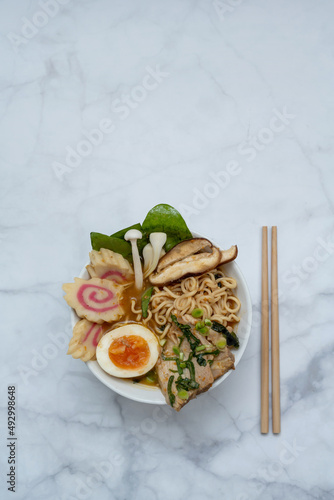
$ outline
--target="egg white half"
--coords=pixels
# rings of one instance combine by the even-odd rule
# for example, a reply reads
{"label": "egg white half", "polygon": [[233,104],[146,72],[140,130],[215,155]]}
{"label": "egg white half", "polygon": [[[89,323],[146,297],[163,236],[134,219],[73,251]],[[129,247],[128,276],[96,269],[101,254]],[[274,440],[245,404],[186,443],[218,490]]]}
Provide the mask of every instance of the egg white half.
{"label": "egg white half", "polygon": [[[104,371],[113,376],[120,378],[130,378],[142,376],[152,369],[155,365],[158,359],[160,347],[156,337],[148,328],[138,324],[129,324],[115,329],[105,334],[101,339],[96,349],[96,354],[97,362]],[[150,354],[147,363],[142,367],[134,369],[126,369],[116,366],[111,360],[109,356],[109,347],[114,340],[120,337],[132,336],[133,335],[138,336],[144,339],[148,345]]]}

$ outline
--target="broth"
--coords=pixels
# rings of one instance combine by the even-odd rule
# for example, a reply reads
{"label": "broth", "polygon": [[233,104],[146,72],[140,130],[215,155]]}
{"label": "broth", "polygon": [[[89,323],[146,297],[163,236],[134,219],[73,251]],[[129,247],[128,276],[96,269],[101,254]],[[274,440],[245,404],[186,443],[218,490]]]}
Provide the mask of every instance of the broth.
{"label": "broth", "polygon": [[[143,282],[143,287],[140,291],[136,288],[134,283],[129,286],[125,287],[122,293],[122,297],[120,303],[125,312],[125,316],[123,320],[117,323],[116,327],[133,322],[133,323],[140,324],[149,329],[156,336],[154,329],[147,324],[145,324],[141,321],[137,321],[137,313],[134,313],[131,309],[131,300],[135,298],[135,308],[140,310],[141,306],[141,300],[142,296],[148,288],[153,287],[147,279]],[[128,379],[129,382],[134,383],[139,383],[147,386],[154,387],[159,387],[157,375],[155,367],[146,374],[141,377],[136,378],[132,379]],[[114,328],[112,326],[111,330]]]}

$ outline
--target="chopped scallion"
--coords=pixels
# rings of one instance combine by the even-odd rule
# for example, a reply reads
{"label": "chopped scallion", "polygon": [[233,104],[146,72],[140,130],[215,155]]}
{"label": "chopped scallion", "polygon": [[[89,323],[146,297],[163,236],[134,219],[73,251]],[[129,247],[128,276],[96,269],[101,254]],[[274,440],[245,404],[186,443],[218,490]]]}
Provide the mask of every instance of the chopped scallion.
{"label": "chopped scallion", "polygon": [[201,322],[197,322],[195,326],[195,329],[198,331],[202,328],[206,327],[205,326],[204,322],[202,320]]}
{"label": "chopped scallion", "polygon": [[209,330],[209,328],[204,326],[205,327],[203,327],[198,330],[199,332],[200,333],[205,336],[205,334],[206,336]]}
{"label": "chopped scallion", "polygon": [[180,348],[185,337],[183,336],[179,337],[180,340],[179,343],[178,347]]}
{"label": "chopped scallion", "polygon": [[151,384],[155,384],[157,381],[157,374],[152,370],[148,372],[146,376],[143,380],[148,383]]}
{"label": "chopped scallion", "polygon": [[173,346],[173,351],[176,355],[180,355],[180,351],[179,347],[175,346]]}
{"label": "chopped scallion", "polygon": [[196,352],[198,352],[202,351],[206,349],[206,347],[207,346],[204,345],[196,347]]}
{"label": "chopped scallion", "polygon": [[162,352],[161,356],[164,361],[177,361],[178,359],[177,357],[169,356],[165,356]]}
{"label": "chopped scallion", "polygon": [[181,364],[179,359],[176,360],[177,370],[180,376],[183,374],[183,370],[181,366],[180,366]]}
{"label": "chopped scallion", "polygon": [[205,319],[204,322],[206,326],[211,327],[212,326],[212,322],[208,319]]}
{"label": "chopped scallion", "polygon": [[223,349],[225,348],[227,343],[226,340],[227,339],[222,339],[218,341],[217,344],[216,344],[219,349]]}
{"label": "chopped scallion", "polygon": [[178,392],[178,397],[183,400],[187,400],[189,398],[189,394],[186,390],[182,389]]}
{"label": "chopped scallion", "polygon": [[199,308],[195,308],[192,312],[193,313],[191,313],[194,318],[201,318],[199,317],[203,316],[203,310]]}

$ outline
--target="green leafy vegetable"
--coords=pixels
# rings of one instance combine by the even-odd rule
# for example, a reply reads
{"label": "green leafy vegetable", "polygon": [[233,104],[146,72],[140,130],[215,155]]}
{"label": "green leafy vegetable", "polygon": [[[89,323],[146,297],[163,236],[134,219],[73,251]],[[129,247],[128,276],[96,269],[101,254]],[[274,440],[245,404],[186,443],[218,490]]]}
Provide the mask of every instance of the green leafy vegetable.
{"label": "green leafy vegetable", "polygon": [[105,248],[120,254],[129,261],[132,262],[132,255],[131,244],[124,240],[110,236],[105,235],[100,233],[91,232],[90,237],[91,235],[91,242],[93,250],[99,251],[101,248]]}
{"label": "green leafy vegetable", "polygon": [[167,390],[171,406],[173,407],[173,406],[175,402],[175,396],[172,391],[172,386],[174,379],[174,375],[173,375],[169,378],[168,383]]}
{"label": "green leafy vegetable", "polygon": [[145,292],[142,297],[141,301],[142,313],[143,318],[147,318],[148,314],[148,309],[149,303],[153,293],[154,289],[154,287],[152,287],[145,291]]}
{"label": "green leafy vegetable", "polygon": [[195,381],[195,370],[193,362],[188,359],[186,362],[186,365],[189,371],[191,379],[194,381]]}
{"label": "green leafy vegetable", "polygon": [[178,359],[176,360],[177,370],[180,376],[183,374],[183,368],[181,367],[181,363],[180,359]]}
{"label": "green leafy vegetable", "polygon": [[180,348],[185,338],[183,335],[179,337],[179,343],[178,347]]}
{"label": "green leafy vegetable", "polygon": [[207,362],[205,358],[202,356],[206,353],[201,353],[196,356],[197,362],[200,366],[206,366]]}
{"label": "green leafy vegetable", "polygon": [[[217,349],[214,351],[202,352],[209,346],[201,345],[200,340],[195,337],[191,331],[190,325],[186,325],[179,323],[175,315],[170,316],[173,321],[182,332],[183,334],[183,338],[186,338],[191,348],[191,352],[189,354],[188,359],[184,361],[177,357],[165,357],[162,353],[162,359],[176,362],[178,377],[175,383],[178,391],[179,392],[183,390],[186,391],[198,389],[199,385],[195,378],[195,367],[192,359],[196,359],[197,363],[201,366],[206,366],[208,361],[212,365],[212,363],[203,357],[207,355],[218,355],[220,351]],[[190,378],[181,378],[186,367],[189,371]],[[179,347],[174,346],[173,350],[175,354],[180,355]],[[170,397],[172,395],[173,404],[171,403],[172,407],[174,403],[173,397],[175,398],[170,389],[168,393]],[[168,384],[171,382],[171,376],[170,378]]]}
{"label": "green leafy vegetable", "polygon": [[237,349],[239,348],[239,340],[235,332],[229,332],[225,326],[215,321],[212,322],[212,326],[211,328],[215,331],[222,334],[226,339],[228,347],[229,346],[231,346]]}
{"label": "green leafy vegetable", "polygon": [[219,349],[217,349],[213,351],[201,352],[196,356],[197,361],[200,366],[206,366],[207,362],[207,361],[204,357],[204,356],[209,355],[217,356],[220,352]]}
{"label": "green leafy vegetable", "polygon": [[200,354],[205,355],[211,355],[215,356],[219,355],[220,352],[219,349],[215,349],[214,351],[208,351]]}
{"label": "green leafy vegetable", "polygon": [[142,225],[143,231],[147,234],[154,232],[165,232],[167,235],[167,240],[165,246],[166,252],[182,241],[192,238],[192,235],[180,213],[174,208],[167,204],[160,204],[157,205],[149,211]]}
{"label": "green leafy vegetable", "polygon": [[[185,325],[178,322],[175,315],[171,315],[171,319],[182,332],[184,336],[188,341],[192,352],[190,354],[186,363],[190,373],[193,380],[195,380],[195,372],[193,363],[190,361],[193,356],[200,366],[206,366],[207,360],[203,357],[210,354],[215,356],[219,354],[219,348],[213,351],[207,352],[202,352],[206,347],[201,345],[200,340],[195,337],[191,331],[191,327],[189,325]],[[197,322],[195,328],[203,335],[207,334],[209,329],[203,325],[205,325],[204,321],[202,322]]]}
{"label": "green leafy vegetable", "polygon": [[199,388],[199,384],[195,381],[191,379],[187,378],[183,378],[183,379],[179,377],[177,381],[176,382],[176,386],[178,391],[182,390],[186,390],[186,391],[190,390],[194,390]]}
{"label": "green leafy vegetable", "polygon": [[156,206],[148,212],[143,224],[137,223],[133,225],[116,232],[110,236],[95,232],[91,232],[91,242],[93,250],[99,251],[102,247],[120,254],[132,264],[132,251],[130,242],[124,240],[124,236],[127,231],[131,229],[137,229],[142,233],[143,237],[137,240],[138,250],[141,255],[144,248],[149,241],[149,235],[153,232],[165,232],[167,235],[167,240],[165,246],[166,252],[182,241],[193,237],[180,213],[175,209],[169,205],[165,204],[161,204]]}
{"label": "green leafy vegetable", "polygon": [[175,315],[171,315],[171,319],[182,332],[186,339],[188,340],[191,349],[193,352],[200,343],[200,340],[195,337],[192,333],[191,331],[191,327],[189,325],[185,325],[178,322],[176,317]]}

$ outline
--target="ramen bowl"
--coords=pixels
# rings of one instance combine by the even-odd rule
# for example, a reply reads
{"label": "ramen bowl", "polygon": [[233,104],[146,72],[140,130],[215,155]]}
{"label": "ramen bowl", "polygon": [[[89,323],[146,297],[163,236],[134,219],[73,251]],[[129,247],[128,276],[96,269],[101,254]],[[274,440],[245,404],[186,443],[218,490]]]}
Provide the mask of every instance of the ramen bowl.
{"label": "ramen bowl", "polygon": [[[167,404],[163,395],[158,387],[135,383],[131,380],[118,378],[112,376],[105,372],[96,361],[88,361],[86,364],[94,376],[102,383],[110,389],[119,394],[129,399],[143,403],[161,405]],[[239,363],[244,353],[249,339],[251,329],[252,317],[252,306],[251,299],[247,284],[243,275],[235,261],[225,264],[222,268],[227,276],[234,278],[237,282],[236,294],[241,302],[241,308],[239,313],[240,319],[236,332],[239,338],[240,346],[237,350],[233,349],[232,351],[235,357],[235,368]],[[209,391],[213,390],[221,384],[234,370],[230,370],[221,377],[214,381]],[[72,328],[80,320],[72,308],[71,315]],[[83,279],[90,279],[89,275],[85,266],[80,273],[79,277]],[[206,237],[194,232],[193,237],[204,238]],[[220,245],[210,239],[215,246],[220,247]]]}

